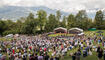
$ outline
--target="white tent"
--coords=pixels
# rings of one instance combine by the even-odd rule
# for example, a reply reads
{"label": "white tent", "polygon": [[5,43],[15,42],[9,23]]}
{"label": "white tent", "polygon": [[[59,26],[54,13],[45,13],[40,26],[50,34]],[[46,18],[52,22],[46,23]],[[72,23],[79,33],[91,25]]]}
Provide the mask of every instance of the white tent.
{"label": "white tent", "polygon": [[19,37],[19,34],[15,34],[14,37]]}
{"label": "white tent", "polygon": [[62,29],[67,31],[67,29],[62,27],[58,27],[60,28],[55,28],[54,30]]}
{"label": "white tent", "polygon": [[8,38],[13,38],[14,35],[13,34],[9,34],[4,37]]}
{"label": "white tent", "polygon": [[79,35],[80,36],[85,34],[83,33],[81,33],[77,35]]}
{"label": "white tent", "polygon": [[67,33],[67,29],[62,27],[58,27],[60,28],[55,28],[54,31],[56,33]]}
{"label": "white tent", "polygon": [[76,34],[78,34],[83,33],[83,29],[77,28],[71,28],[70,30],[69,28],[69,33]]}
{"label": "white tent", "polygon": [[83,29],[77,28],[72,28],[68,30],[78,30],[83,32]]}

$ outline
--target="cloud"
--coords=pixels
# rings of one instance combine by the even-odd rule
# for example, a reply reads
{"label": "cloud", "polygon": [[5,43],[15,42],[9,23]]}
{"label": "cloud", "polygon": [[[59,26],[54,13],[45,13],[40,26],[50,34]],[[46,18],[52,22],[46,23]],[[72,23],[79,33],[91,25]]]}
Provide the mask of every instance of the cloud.
{"label": "cloud", "polygon": [[98,9],[104,9],[105,7],[105,0],[1,0],[0,5],[2,6],[3,5],[7,5],[20,6],[45,6],[50,8],[55,9],[61,10],[67,12],[78,12],[80,10],[87,10],[89,12],[94,12]]}
{"label": "cloud", "polygon": [[0,7],[4,5],[5,5],[3,0],[0,0]]}

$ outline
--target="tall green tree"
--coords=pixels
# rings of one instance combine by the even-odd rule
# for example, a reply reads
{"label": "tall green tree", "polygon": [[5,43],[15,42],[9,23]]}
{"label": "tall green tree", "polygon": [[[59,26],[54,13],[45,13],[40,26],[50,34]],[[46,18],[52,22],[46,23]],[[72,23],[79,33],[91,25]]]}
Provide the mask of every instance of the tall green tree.
{"label": "tall green tree", "polygon": [[67,28],[69,29],[76,26],[75,16],[72,14],[70,14],[67,19]]}
{"label": "tall green tree", "polygon": [[100,10],[96,12],[95,21],[94,20],[96,28],[98,29],[102,29],[103,28],[103,24],[104,20],[103,21],[104,16],[102,11]]}
{"label": "tall green tree", "polygon": [[35,19],[33,14],[31,12],[28,17],[27,18],[27,19],[24,23],[23,27],[22,28],[22,33],[27,34],[33,34],[33,30],[35,33],[34,29],[35,31],[37,26],[38,22],[37,24],[37,19]]}
{"label": "tall green tree", "polygon": [[3,35],[12,34],[16,34],[17,32],[17,27],[18,26],[15,21],[14,23],[12,20],[8,20],[6,21],[5,22],[7,27],[5,31],[4,30]]}
{"label": "tall green tree", "polygon": [[0,35],[3,35],[3,33],[6,29],[7,28],[5,22],[5,21],[0,20]]}
{"label": "tall green tree", "polygon": [[82,29],[87,30],[90,28],[94,28],[92,27],[93,23],[92,20],[87,18],[86,20],[83,20],[82,25]]}
{"label": "tall green tree", "polygon": [[52,14],[50,14],[48,18],[47,25],[46,23],[45,29],[47,32],[51,32],[52,31],[56,28],[58,27],[58,23],[57,25],[56,21],[57,23],[56,16]]}
{"label": "tall green tree", "polygon": [[83,28],[87,26],[84,25],[87,20],[88,22],[88,17],[86,11],[84,10],[82,10],[78,12],[75,18],[76,20],[76,27],[78,27],[84,29],[86,28]]}
{"label": "tall green tree", "polygon": [[38,21],[40,28],[41,32],[43,30],[46,23],[47,18],[47,14],[44,10],[40,10],[36,12],[38,13],[37,14],[38,18],[37,18],[39,22]]}
{"label": "tall green tree", "polygon": [[22,32],[22,28],[23,22],[21,20],[17,20],[16,23],[15,31],[19,34],[23,33]]}
{"label": "tall green tree", "polygon": [[75,20],[80,21],[84,20],[84,18],[87,18],[87,14],[85,10],[81,10],[77,13],[76,18],[77,19]]}
{"label": "tall green tree", "polygon": [[56,10],[56,21],[57,19],[56,23],[58,24],[59,27],[60,25],[61,13],[59,9],[57,12]]}
{"label": "tall green tree", "polygon": [[57,12],[56,10],[56,19],[59,20],[60,20],[61,17],[61,13],[59,9]]}
{"label": "tall green tree", "polygon": [[60,23],[60,27],[62,27],[66,28],[67,26],[67,20],[66,16],[64,16],[62,21]]}

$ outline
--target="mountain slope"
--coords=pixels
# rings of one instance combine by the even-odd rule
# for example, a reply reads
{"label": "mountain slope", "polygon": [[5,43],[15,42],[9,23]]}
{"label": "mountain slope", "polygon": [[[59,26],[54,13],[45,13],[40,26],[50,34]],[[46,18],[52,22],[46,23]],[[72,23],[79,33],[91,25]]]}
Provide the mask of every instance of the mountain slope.
{"label": "mountain slope", "polygon": [[[0,19],[10,19],[15,21],[16,20],[20,18],[21,17],[25,17],[29,15],[29,13],[32,13],[36,16],[37,11],[42,9],[42,10],[46,11],[48,15],[52,13],[52,14],[56,14],[57,9],[56,11],[56,9],[51,9],[47,7],[42,6],[36,7],[29,7],[15,6],[4,6],[0,7]],[[95,13],[87,13],[89,18],[92,18],[93,19],[95,15]],[[61,11],[62,16],[67,16],[71,13],[69,12],[65,12]],[[77,13],[73,13],[74,15]]]}
{"label": "mountain slope", "polygon": [[[41,6],[37,7],[27,7],[13,6],[2,6],[4,7],[0,7],[0,18],[3,19],[10,19],[15,20],[21,18],[19,17],[24,17],[28,16],[28,14],[32,12],[35,16],[37,12],[37,11],[42,9],[43,10],[47,12],[47,14],[51,14],[49,13],[55,14],[57,10],[50,9],[46,7]],[[65,12],[63,12],[61,10],[62,16],[67,16],[69,14]]]}

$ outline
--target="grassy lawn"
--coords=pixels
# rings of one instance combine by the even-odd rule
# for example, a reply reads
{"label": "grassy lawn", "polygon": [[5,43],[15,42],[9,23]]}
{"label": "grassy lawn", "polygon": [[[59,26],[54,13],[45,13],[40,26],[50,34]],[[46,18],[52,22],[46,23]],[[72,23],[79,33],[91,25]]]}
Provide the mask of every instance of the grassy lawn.
{"label": "grassy lawn", "polygon": [[57,33],[59,34],[52,34],[48,36],[50,37],[54,37],[63,35],[64,36],[73,36],[73,34],[68,34],[62,33],[64,34],[60,33]]}
{"label": "grassy lawn", "polygon": [[96,35],[100,34],[95,32],[99,31],[102,31],[104,33],[102,33],[105,37],[105,30],[97,30],[95,31],[85,31],[84,33],[87,35],[93,36],[93,33],[96,33]]}
{"label": "grassy lawn", "polygon": [[[81,55],[81,60],[98,60],[96,52],[91,52],[94,54],[90,56],[88,56],[85,58],[84,59]],[[68,51],[67,56],[66,55],[63,59],[62,57],[61,60],[72,60],[72,58],[73,57],[69,56],[69,54],[74,52],[78,50],[77,49],[73,49],[73,50]],[[101,30],[96,30],[97,31],[85,31],[84,33],[88,36],[93,37],[94,33],[96,33],[96,35],[100,34],[95,32],[100,31]],[[72,36],[72,34],[53,34],[48,36],[53,37],[55,37],[61,35]],[[105,30],[102,30],[101,31],[103,31],[102,35],[103,34],[105,37]],[[100,45],[102,45],[101,43]],[[95,44],[96,44],[96,43],[95,42]],[[103,60],[103,59],[102,58],[102,60]]]}
{"label": "grassy lawn", "polygon": [[5,38],[0,38],[0,41],[9,41],[13,39],[11,38],[7,38],[9,39]]}
{"label": "grassy lawn", "polygon": [[[96,52],[93,51],[91,56],[87,56],[86,58],[83,58],[82,54],[81,56],[81,60],[98,60]],[[68,55],[71,53],[72,53],[76,52],[78,48],[74,49],[73,49],[69,51],[68,50],[67,56],[66,56],[60,60],[72,60],[72,57]]]}
{"label": "grassy lawn", "polygon": [[[89,56],[88,56],[85,58],[84,59],[81,55],[81,60],[98,60],[96,53],[97,52],[93,52],[93,55]],[[60,60],[72,60],[72,57],[68,55],[66,56],[62,59]],[[102,60],[103,60],[103,59],[102,58]]]}

